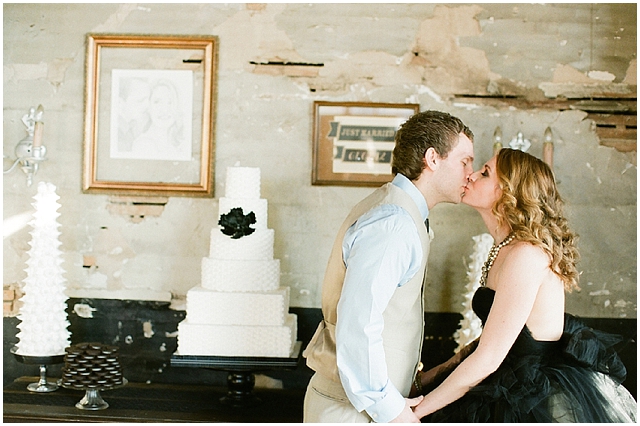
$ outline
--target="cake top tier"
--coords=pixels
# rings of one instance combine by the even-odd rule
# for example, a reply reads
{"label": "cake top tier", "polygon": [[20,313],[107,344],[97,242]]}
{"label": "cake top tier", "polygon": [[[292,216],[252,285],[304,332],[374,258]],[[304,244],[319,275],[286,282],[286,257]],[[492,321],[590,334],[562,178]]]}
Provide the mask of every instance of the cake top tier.
{"label": "cake top tier", "polygon": [[259,199],[261,195],[260,190],[260,168],[244,167],[228,167],[226,173],[225,197],[235,199]]}

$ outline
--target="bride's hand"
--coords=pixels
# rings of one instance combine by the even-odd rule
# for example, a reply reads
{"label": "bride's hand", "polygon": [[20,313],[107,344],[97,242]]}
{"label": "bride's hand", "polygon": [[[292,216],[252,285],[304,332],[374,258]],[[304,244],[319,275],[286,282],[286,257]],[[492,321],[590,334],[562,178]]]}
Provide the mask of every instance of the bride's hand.
{"label": "bride's hand", "polygon": [[405,398],[405,406],[402,412],[394,419],[389,423],[420,423],[420,419],[413,413],[413,408],[417,406],[422,400],[424,396],[419,396],[415,398]]}

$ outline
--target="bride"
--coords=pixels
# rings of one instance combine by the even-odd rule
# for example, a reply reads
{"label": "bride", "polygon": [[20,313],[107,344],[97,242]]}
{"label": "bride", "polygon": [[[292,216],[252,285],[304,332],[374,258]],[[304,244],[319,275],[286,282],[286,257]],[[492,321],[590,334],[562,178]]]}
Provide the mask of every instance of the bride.
{"label": "bride", "polygon": [[443,422],[636,422],[637,403],[621,384],[627,372],[612,347],[615,337],[586,327],[576,318],[564,312],[565,292],[578,287],[576,235],[569,229],[551,169],[538,158],[518,150],[503,149],[478,171],[471,175],[462,201],[479,212],[495,241],[484,267],[480,286],[473,298],[473,309],[483,322],[482,336],[447,362],[416,377],[416,391],[420,391],[446,377],[442,383],[426,395],[414,409],[415,414],[424,421]]}

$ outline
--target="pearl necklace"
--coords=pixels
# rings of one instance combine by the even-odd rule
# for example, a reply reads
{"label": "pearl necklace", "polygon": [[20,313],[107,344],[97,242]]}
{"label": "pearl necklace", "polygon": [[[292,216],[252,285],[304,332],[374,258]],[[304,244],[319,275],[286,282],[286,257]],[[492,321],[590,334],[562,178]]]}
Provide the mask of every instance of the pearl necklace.
{"label": "pearl necklace", "polygon": [[515,234],[511,233],[500,243],[496,245],[494,244],[490,250],[487,260],[484,264],[481,271],[482,272],[480,282],[480,286],[484,287],[486,284],[488,274],[501,248],[507,245],[515,239]]}

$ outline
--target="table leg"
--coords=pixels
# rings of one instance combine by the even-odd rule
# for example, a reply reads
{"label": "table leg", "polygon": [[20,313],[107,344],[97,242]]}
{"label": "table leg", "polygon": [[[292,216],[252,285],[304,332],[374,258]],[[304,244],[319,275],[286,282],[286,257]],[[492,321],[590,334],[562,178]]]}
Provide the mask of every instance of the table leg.
{"label": "table leg", "polygon": [[228,388],[227,395],[221,398],[220,400],[222,404],[234,407],[245,407],[260,404],[260,399],[252,392],[255,384],[255,377],[253,373],[249,371],[233,371],[228,374],[227,380]]}

